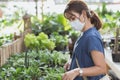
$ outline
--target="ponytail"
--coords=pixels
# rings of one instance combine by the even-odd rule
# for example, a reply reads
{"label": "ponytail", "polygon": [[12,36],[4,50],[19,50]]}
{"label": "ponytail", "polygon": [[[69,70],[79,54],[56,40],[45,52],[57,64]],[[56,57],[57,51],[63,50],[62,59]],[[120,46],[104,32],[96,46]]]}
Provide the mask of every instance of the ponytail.
{"label": "ponytail", "polygon": [[90,20],[93,25],[94,23],[94,25],[98,31],[102,26],[102,23],[99,17],[94,11],[90,11],[91,15],[90,16]]}

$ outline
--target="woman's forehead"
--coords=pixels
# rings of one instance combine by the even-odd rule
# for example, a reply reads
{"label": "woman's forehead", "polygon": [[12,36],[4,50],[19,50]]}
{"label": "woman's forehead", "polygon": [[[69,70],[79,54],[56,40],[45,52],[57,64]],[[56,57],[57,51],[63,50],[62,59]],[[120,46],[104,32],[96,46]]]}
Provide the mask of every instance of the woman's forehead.
{"label": "woman's forehead", "polygon": [[80,15],[78,13],[71,11],[66,13],[65,12],[65,16],[68,20],[69,19],[72,17],[78,17]]}

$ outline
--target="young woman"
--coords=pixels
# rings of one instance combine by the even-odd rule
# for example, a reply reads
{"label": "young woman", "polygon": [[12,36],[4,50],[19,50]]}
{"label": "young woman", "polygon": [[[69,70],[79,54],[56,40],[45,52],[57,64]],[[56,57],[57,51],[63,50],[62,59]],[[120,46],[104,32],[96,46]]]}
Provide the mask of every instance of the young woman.
{"label": "young woman", "polygon": [[[104,76],[106,74],[107,70],[107,69],[104,56],[104,49],[101,38],[100,33],[98,31],[102,26],[102,25],[101,21],[96,13],[88,8],[87,4],[81,0],[73,0],[68,3],[66,8],[64,12],[64,16],[68,19],[71,25],[75,30],[82,31],[83,33],[78,39],[75,44],[74,47],[72,58],[72,60],[70,64],[68,63],[65,64],[64,67],[67,71],[68,67],[69,69],[67,72],[66,71],[62,77],[62,80],[83,80],[83,76],[86,76],[87,78],[87,80],[98,80]],[[78,62],[80,69],[77,65],[76,58]]]}

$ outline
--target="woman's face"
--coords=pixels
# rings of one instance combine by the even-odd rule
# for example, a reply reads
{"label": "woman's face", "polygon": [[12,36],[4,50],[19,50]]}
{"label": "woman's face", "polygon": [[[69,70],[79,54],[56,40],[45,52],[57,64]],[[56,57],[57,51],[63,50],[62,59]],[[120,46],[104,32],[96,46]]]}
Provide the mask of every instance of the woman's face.
{"label": "woman's face", "polygon": [[81,31],[82,31],[85,25],[85,20],[82,13],[80,16],[78,13],[74,12],[68,12],[70,13],[66,13],[65,16],[70,22],[71,27],[76,30]]}

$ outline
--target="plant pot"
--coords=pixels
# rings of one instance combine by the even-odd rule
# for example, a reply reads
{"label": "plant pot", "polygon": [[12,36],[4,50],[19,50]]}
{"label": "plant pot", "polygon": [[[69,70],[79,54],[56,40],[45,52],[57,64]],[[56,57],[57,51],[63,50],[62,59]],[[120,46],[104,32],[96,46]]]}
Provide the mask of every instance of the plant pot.
{"label": "plant pot", "polygon": [[114,62],[120,62],[120,54],[112,54],[112,58]]}

